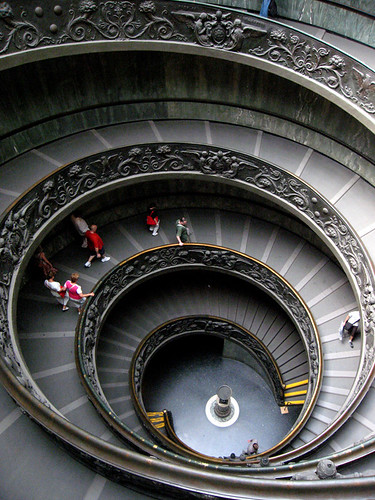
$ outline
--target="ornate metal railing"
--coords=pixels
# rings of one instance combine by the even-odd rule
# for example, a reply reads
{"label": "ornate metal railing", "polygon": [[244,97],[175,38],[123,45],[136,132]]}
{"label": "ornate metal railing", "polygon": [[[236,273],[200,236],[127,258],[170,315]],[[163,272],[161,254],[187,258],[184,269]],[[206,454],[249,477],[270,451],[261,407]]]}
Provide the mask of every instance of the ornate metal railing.
{"label": "ornate metal railing", "polygon": [[180,336],[197,334],[214,335],[237,343],[250,353],[260,364],[274,394],[276,402],[281,407],[284,403],[284,392],[285,386],[278,366],[274,358],[264,343],[256,336],[246,329],[226,319],[210,316],[195,315],[197,316],[190,316],[167,322],[153,330],[138,346],[132,358],[131,373],[130,378],[132,390],[136,399],[144,410],[141,387],[144,373],[149,362],[159,350],[166,343]]}
{"label": "ornate metal railing", "polygon": [[[165,435],[161,433],[151,424],[143,402],[142,389],[142,381],[149,362],[165,344],[172,340],[185,335],[191,335],[202,334],[221,337],[227,340],[235,341],[251,354],[261,365],[269,381],[278,405],[282,406],[284,402],[284,390],[285,386],[282,380],[282,376],[275,360],[263,342],[244,328],[232,322],[215,317],[207,316],[191,316],[177,319],[166,323],[152,331],[138,346],[133,356],[129,376],[132,397],[135,408],[143,424],[150,433],[155,436],[157,441],[169,447],[169,441],[165,439]],[[172,426],[169,422],[169,418],[164,410],[166,420],[167,436],[172,438],[172,443],[179,443],[180,447],[187,448],[176,435]],[[312,388],[310,384],[309,397],[309,403],[305,405],[305,409],[309,406],[312,410]],[[303,411],[294,425],[293,430],[301,421]],[[283,447],[293,436],[289,435],[283,442]],[[316,378],[313,374],[313,379],[316,384]],[[219,463],[223,460],[213,460]],[[268,450],[262,454],[269,454]]]}
{"label": "ornate metal railing", "polygon": [[[326,30],[352,39],[358,42],[366,44],[372,47],[375,47],[375,39],[372,26],[375,18],[373,7],[371,0],[345,0],[341,1],[333,0],[310,0],[301,2],[301,0],[288,0],[287,2],[283,1],[277,2],[278,12],[278,20],[283,22],[287,19],[322,28]],[[221,0],[220,5],[243,10],[245,4],[240,0]],[[258,14],[260,9],[260,0],[246,0],[246,10]],[[205,3],[217,5],[217,0],[205,0]],[[331,22],[334,17],[335,22]]]}
{"label": "ornate metal railing", "polygon": [[[291,441],[301,429],[311,413],[320,388],[322,371],[322,359],[321,348],[315,325],[307,308],[302,300],[290,285],[272,269],[253,258],[237,252],[209,245],[186,244],[183,248],[177,245],[157,248],[140,253],[112,269],[94,288],[95,296],[89,300],[88,305],[80,319],[77,330],[76,349],[77,367],[81,377],[81,381],[94,405],[110,425],[126,438],[131,434],[132,445],[138,439],[143,446],[145,441],[122,422],[108,402],[101,387],[98,373],[96,369],[96,348],[103,322],[116,302],[124,297],[127,292],[145,279],[181,269],[207,269],[228,273],[246,280],[265,291],[287,312],[300,334],[306,351],[310,369],[308,390],[305,403],[298,418],[288,435],[279,443],[262,454],[271,455]],[[200,317],[168,323],[155,331],[141,345],[135,354],[130,376],[135,404],[140,398],[140,380],[145,366],[153,351],[164,342],[184,330],[205,330],[236,339],[246,346],[255,348],[258,355],[277,373],[275,366],[259,349],[259,344],[242,329],[221,319],[206,320]],[[160,435],[158,440],[177,453],[183,454],[187,452],[176,447],[173,442],[168,442]],[[146,426],[149,421],[140,406],[136,404]],[[151,425],[147,430],[152,431]],[[208,461],[213,459],[204,457]]]}
{"label": "ornate metal railing", "polygon": [[[375,281],[371,262],[359,238],[347,222],[327,200],[309,186],[288,172],[251,156],[213,147],[208,148],[196,145],[148,144],[137,147],[122,148],[92,156],[62,168],[29,190],[9,208],[0,220],[0,370],[1,381],[11,395],[30,416],[69,447],[77,447],[86,458],[95,457],[95,464],[100,469],[100,456],[104,465],[110,463],[119,471],[124,463],[123,453],[115,447],[110,447],[97,438],[88,440],[88,436],[49,407],[49,403],[29,372],[20,352],[15,321],[15,305],[23,272],[36,247],[53,226],[77,206],[103,192],[120,187],[123,183],[143,181],[145,176],[149,179],[151,174],[157,178],[171,178],[183,172],[186,178],[197,179],[206,182],[228,182],[271,199],[307,223],[334,252],[347,274],[357,298],[362,320],[362,351],[356,378],[346,402],[346,410],[326,429],[323,440],[336,431],[357,407],[370,385],[374,375],[374,324],[373,307],[375,303],[374,285]],[[138,475],[149,466],[138,455],[126,452]],[[375,449],[375,441],[370,439],[354,449],[356,458]],[[304,463],[277,467],[279,477],[292,471],[304,469]],[[335,459],[343,463],[351,458],[351,450],[335,454]],[[317,445],[318,438],[299,449],[305,452]],[[154,477],[161,478],[167,470],[160,464]],[[175,472],[178,476],[182,471],[175,466]],[[184,474],[184,482],[189,480],[189,474]],[[294,455],[288,454],[282,458],[289,459]],[[268,473],[276,474],[273,466]],[[268,472],[262,469],[263,476]]]}
{"label": "ornate metal railing", "polygon": [[[310,88],[313,83],[316,91],[345,108],[372,130],[374,130],[375,96],[372,90],[375,75],[374,71],[348,55],[317,39],[299,31],[261,17],[220,7],[182,2],[142,0],[134,1],[112,0],[73,0],[69,9],[58,5],[52,8],[49,1],[43,0],[33,6],[25,7],[17,1],[1,2],[0,7],[0,56],[7,56],[2,65],[3,69],[17,63],[16,56],[12,62],[12,56],[23,52],[22,61],[47,57],[50,49],[52,58],[59,54],[55,49],[65,44],[69,53],[69,44],[83,44],[82,51],[87,43],[104,42],[127,42],[127,48],[131,42],[148,41],[166,46],[161,50],[174,50],[174,44],[185,45],[188,52],[197,52],[197,48],[222,51],[229,60],[232,53],[242,54],[244,64],[256,65],[294,80]],[[42,49],[43,56],[38,56],[38,49]]]}

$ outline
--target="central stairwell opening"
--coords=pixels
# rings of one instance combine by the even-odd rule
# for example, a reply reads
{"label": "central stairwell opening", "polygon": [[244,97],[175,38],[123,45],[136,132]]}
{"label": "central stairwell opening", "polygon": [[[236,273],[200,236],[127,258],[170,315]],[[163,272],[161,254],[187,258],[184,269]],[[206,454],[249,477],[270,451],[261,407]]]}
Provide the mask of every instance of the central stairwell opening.
{"label": "central stairwell opening", "polygon": [[[300,407],[291,408],[289,414],[282,414],[275,400],[274,395],[263,369],[253,356],[230,341],[207,335],[194,335],[172,341],[153,358],[146,370],[143,383],[143,401],[147,411],[154,409],[168,409],[172,414],[175,432],[182,442],[199,453],[215,457],[246,454],[249,440],[258,439],[260,452],[270,448],[281,440],[293,425],[299,414]],[[213,425],[207,417],[205,410],[207,402],[211,396],[216,394],[218,389],[223,384],[229,385],[239,408],[239,419],[228,427],[220,427]],[[236,357],[227,356],[229,350]],[[242,362],[234,358],[241,356]]]}
{"label": "central stairwell opening", "polygon": [[[97,354],[97,368],[105,395],[118,415],[125,415],[128,424],[131,405],[128,396],[132,386],[130,357],[137,358],[136,343],[148,343],[154,353],[146,363],[142,358],[143,372],[139,403],[160,432],[165,432],[161,415],[164,409],[172,413],[175,434],[184,445],[201,454],[216,457],[230,456],[233,452],[238,458],[247,448],[248,440],[255,438],[260,442],[259,454],[278,444],[291,430],[299,415],[304,400],[299,397],[299,404],[286,406],[275,388],[309,378],[308,362],[303,343],[292,321],[274,300],[258,288],[240,279],[215,271],[178,271],[148,280],[134,289],[118,302],[109,315],[101,332]],[[227,428],[215,427],[206,416],[206,403],[222,384],[229,385],[239,406],[239,419]],[[177,324],[175,336],[159,347],[159,341],[153,339],[152,330],[158,331],[164,325],[170,326],[172,320]],[[242,344],[232,331],[235,327],[243,329],[256,345],[255,349]],[[204,334],[194,323],[194,317],[208,316]],[[193,325],[186,333],[180,325],[188,313]],[[221,320],[225,324],[221,331],[218,325]],[[280,380],[272,380],[272,376],[278,376]],[[271,374],[271,364],[276,367]]]}

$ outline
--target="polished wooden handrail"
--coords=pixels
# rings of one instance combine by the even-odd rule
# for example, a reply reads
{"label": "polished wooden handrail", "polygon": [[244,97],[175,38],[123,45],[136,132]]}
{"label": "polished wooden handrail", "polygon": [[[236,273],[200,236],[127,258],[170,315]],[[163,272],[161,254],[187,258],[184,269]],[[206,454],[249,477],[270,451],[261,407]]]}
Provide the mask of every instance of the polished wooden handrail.
{"label": "polished wooden handrail", "polygon": [[[132,288],[134,280],[138,284],[144,279],[148,279],[161,273],[174,272],[178,269],[209,269],[239,277],[264,290],[283,308],[295,325],[305,346],[310,366],[310,382],[305,405],[291,430],[279,443],[262,453],[273,456],[274,461],[278,461],[277,453],[300,432],[314,408],[319,392],[322,380],[322,349],[316,326],[309,310],[301,297],[285,279],[267,265],[243,253],[215,245],[187,243],[182,247],[172,244],[143,251],[114,267],[94,288],[95,296],[88,299],[86,308],[80,318],[76,338],[76,353],[77,367],[82,383],[94,405],[109,424],[133,444],[137,446],[137,438],[141,448],[149,446],[145,440],[140,439],[136,433],[130,431],[116,414],[107,401],[104,393],[101,389],[93,361],[98,340],[97,333],[101,330],[102,318],[106,317],[110,308]],[[137,353],[143,346],[142,342],[136,352],[130,372],[133,402],[144,424],[150,432],[155,431],[139,402],[138,392],[135,388],[135,372],[139,376],[140,369],[137,365]],[[175,444],[166,442],[165,436],[159,435],[157,440],[177,454],[188,455],[185,449],[177,449]],[[89,328],[86,323],[91,324],[95,316],[94,326]],[[213,461],[212,457],[206,457],[206,462]],[[150,338],[155,333],[151,331]],[[119,287],[119,283],[125,284]],[[144,364],[143,359],[140,366]]]}
{"label": "polished wooden handrail", "polygon": [[[21,359],[17,350],[17,333],[15,327],[15,308],[12,302],[16,300],[21,279],[29,258],[41,239],[56,222],[70,212],[76,202],[75,197],[82,203],[85,194],[91,198],[94,194],[91,185],[87,190],[71,191],[77,193],[64,201],[48,198],[50,187],[58,176],[63,175],[66,183],[80,181],[79,166],[84,166],[86,175],[91,175],[97,184],[95,193],[99,193],[101,189],[110,189],[111,182],[117,182],[122,179],[111,179],[108,175],[111,167],[118,166],[115,161],[109,166],[105,162],[106,178],[100,177],[101,167],[106,155],[102,153],[60,169],[20,198],[3,216],[1,220],[5,244],[25,226],[26,230],[18,240],[17,247],[6,248],[14,260],[2,259],[0,263],[3,278],[11,270],[9,281],[1,285],[4,292],[9,298],[7,312],[9,319],[9,329],[2,330],[3,350],[0,362],[0,378],[10,394],[30,416],[58,439],[80,452],[90,455],[93,461],[93,466],[106,463],[115,464],[120,470],[124,470],[124,463],[135,474],[149,474],[149,456],[143,462],[138,454],[126,453],[84,432],[52,410],[44,403],[43,394],[28,385],[28,372],[22,372]],[[373,278],[372,266],[366,259],[367,255],[355,233],[335,209],[323,198],[310,187],[292,175],[281,171],[280,175],[282,180],[289,178],[302,187],[306,194],[306,206],[301,207],[288,202],[290,211],[309,221],[310,226],[316,224],[317,232],[334,215],[350,236],[350,242],[354,241],[363,256],[360,269],[351,270],[351,265],[340,252],[340,247],[335,253],[350,277],[355,272],[355,278],[364,270],[369,284]],[[370,353],[365,352],[372,337],[367,338],[365,330],[361,342],[364,350],[360,366],[363,371],[358,376],[358,390],[350,400],[350,405],[326,432],[322,438],[329,437],[337,429],[354,410],[372,382],[374,369],[365,364]],[[185,477],[183,481],[186,486],[189,482],[188,471],[202,466],[211,471],[209,464],[204,463],[196,464],[156,446],[151,454],[174,463],[173,469],[177,476],[181,470],[174,464],[180,464],[184,469]],[[278,464],[261,470],[253,469],[252,474],[287,476],[298,470],[302,470],[313,465],[317,461],[305,461],[298,464],[282,465]],[[340,464],[353,457],[358,458],[375,450],[375,439],[370,439],[360,445],[335,453],[335,460]],[[185,174],[201,179],[211,180],[216,176],[223,180],[222,173],[213,171],[205,173],[191,163]],[[352,276],[352,284],[361,305],[363,317],[371,324],[371,317],[367,317],[366,300],[369,291],[358,286]],[[254,169],[261,167],[266,173],[267,164],[249,156],[231,152],[231,156],[250,161]],[[135,157],[128,154],[130,147],[121,151],[121,163]],[[323,241],[330,243],[330,248],[335,249],[330,233],[326,234],[321,230]],[[125,177],[125,181],[140,174],[140,181],[152,172],[138,172]],[[161,481],[164,464],[156,461],[155,466],[160,473],[154,475]],[[257,192],[263,192],[271,197],[266,185],[257,187]],[[148,148],[153,151],[161,145],[147,145],[137,149]],[[231,183],[239,182],[245,186],[245,179],[238,179],[234,176]],[[8,232],[7,227],[14,220],[14,232]],[[16,225],[26,219],[29,223],[20,228]],[[207,150],[195,145],[191,150],[200,151]],[[285,195],[285,190],[279,194],[281,204]],[[116,151],[110,151],[111,159],[116,158]],[[229,466],[226,472],[236,474]],[[272,172],[278,171],[276,166],[272,166]],[[231,482],[228,478],[222,478],[223,482]],[[210,146],[209,151],[216,151],[215,147]],[[142,471],[136,466],[142,462]],[[96,168],[90,167],[92,161]],[[233,491],[237,486],[232,483]],[[303,210],[309,210],[309,216]],[[153,172],[156,176],[161,175],[157,172]],[[39,213],[39,218],[33,215]],[[200,474],[201,478],[207,476]]]}

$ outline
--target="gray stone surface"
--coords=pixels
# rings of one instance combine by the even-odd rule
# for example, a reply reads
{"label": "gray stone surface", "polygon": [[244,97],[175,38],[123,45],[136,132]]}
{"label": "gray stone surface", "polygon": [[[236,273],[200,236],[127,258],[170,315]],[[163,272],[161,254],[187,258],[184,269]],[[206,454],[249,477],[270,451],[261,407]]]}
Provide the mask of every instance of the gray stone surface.
{"label": "gray stone surface", "polygon": [[139,121],[141,122],[126,123],[97,129],[97,131],[104,139],[110,143],[113,148],[135,144],[138,144],[146,142],[158,142],[148,121]]}
{"label": "gray stone surface", "polygon": [[86,131],[66,137],[60,140],[55,141],[51,144],[37,148],[40,152],[52,158],[63,165],[83,157],[89,156],[99,152],[106,148],[100,140],[96,137],[90,131]]}
{"label": "gray stone surface", "polygon": [[228,147],[228,141],[229,139],[232,149],[254,154],[254,151],[257,139],[257,131],[246,127],[233,125],[229,131],[227,124],[214,122],[210,122],[210,128],[213,144],[220,146]]}
{"label": "gray stone surface", "polygon": [[21,194],[32,185],[45,176],[51,173],[57,169],[59,165],[54,164],[46,158],[39,156],[32,152],[28,152],[0,167],[0,187],[9,190],[14,191]]}
{"label": "gray stone surface", "polygon": [[303,160],[306,153],[307,148],[297,143],[269,134],[263,134],[261,144],[259,155],[262,158],[278,165],[294,173],[298,168]]}
{"label": "gray stone surface", "polygon": [[[320,95],[278,76],[255,68],[222,60],[220,72],[216,71],[216,62],[213,58],[169,53],[148,53],[120,51],[90,54],[55,60],[41,61],[29,66],[28,79],[33,80],[33,94],[29,90],[21,67],[2,72],[1,86],[6,90],[11,107],[6,120],[2,122],[3,135],[7,136],[3,153],[3,161],[12,154],[40,146],[53,140],[105,124],[111,125],[122,121],[171,117],[174,110],[173,101],[179,101],[179,119],[191,118],[191,103],[213,102],[239,108],[242,115],[248,110],[264,113],[266,122],[277,116],[312,130],[316,130],[370,156],[375,154],[370,132],[356,120],[333,104],[326,101]],[[44,74],[49,74],[48,86],[49,92],[44,92]],[[222,120],[220,110],[216,107],[214,120]],[[83,143],[72,148],[78,147],[78,155],[86,151]],[[23,108],[23,114],[15,113],[14,103]],[[87,145],[96,144],[92,133]],[[70,85],[64,84],[66,74],[70,75]],[[228,73],[233,75],[230,85],[227,77]],[[137,101],[143,102],[142,107],[134,106]],[[144,78],[136,77],[139,70]],[[203,119],[214,119],[206,114]],[[69,157],[68,150],[63,157]],[[126,112],[121,115],[125,105]],[[340,126],[345,122],[345,128]]]}
{"label": "gray stone surface", "polygon": [[343,169],[340,164],[318,153],[314,152],[307,163],[307,164],[301,175],[302,179],[312,185],[316,185],[319,184],[319,191],[330,201],[353,177],[353,173],[348,169]]}
{"label": "gray stone surface", "polygon": [[[278,10],[280,16],[299,21],[290,23],[298,26],[303,30],[312,31],[315,26],[308,26],[311,24],[330,31],[365,43],[374,47],[375,42],[373,22],[370,16],[364,16],[359,12],[362,10],[366,13],[373,14],[372,6],[365,0],[359,2],[345,1],[330,3],[322,2],[318,0],[306,0],[302,3],[297,0],[291,0],[290,2],[281,4]],[[343,9],[338,6],[339,3],[353,8],[353,11]],[[306,24],[301,25],[301,22]]]}
{"label": "gray stone surface", "polygon": [[374,222],[375,204],[374,192],[372,187],[367,183],[360,179],[356,184],[354,184],[348,192],[337,202],[336,207],[356,229],[359,232],[370,225]]}
{"label": "gray stone surface", "polygon": [[166,142],[187,142],[206,143],[207,141],[205,126],[204,121],[184,120],[171,120],[169,121],[154,121],[153,123],[159,137]]}
{"label": "gray stone surface", "polygon": [[[102,498],[144,498],[96,476],[64,453],[24,416],[12,420],[13,412],[19,412],[2,388],[0,394],[0,409],[2,430],[0,439],[7,454],[0,475],[2,498],[14,500],[16,490],[20,498],[50,499],[51,483],[61,499],[83,497],[95,483],[103,488]],[[245,109],[223,106],[215,109],[204,103],[189,103],[182,105],[171,102],[158,105],[150,103],[103,108],[53,120],[30,129],[29,133],[19,132],[21,150],[62,135],[71,133],[86,127],[142,118],[151,119],[156,115],[177,118],[183,116],[218,119],[227,112],[226,120],[239,121],[243,124],[286,135],[308,146],[315,144],[336,157],[340,155],[355,171],[364,168],[365,162],[358,164],[346,149],[317,134],[282,120]],[[71,331],[77,317],[75,311],[69,311],[64,317],[51,301],[39,300],[39,289],[33,298],[27,297],[21,298],[19,320],[24,337],[20,342],[26,347],[27,361],[33,371],[57,368],[72,356],[71,338],[26,340],[28,333],[48,332],[59,329],[62,318],[67,331]],[[350,374],[355,368],[355,356],[344,357],[352,352],[346,344],[340,345],[336,339],[324,343],[324,354],[342,354],[342,359],[336,358],[326,370],[333,372],[326,381],[321,393],[322,401],[340,405],[346,397],[339,390],[350,391]],[[52,163],[30,152],[0,169],[0,185],[2,189],[22,192],[38,179],[58,167]],[[336,204],[359,233],[373,224],[373,188],[363,181],[352,186]],[[84,132],[45,147],[40,150],[60,162],[107,148],[105,142],[90,132]],[[349,424],[334,437],[343,447],[373,432],[372,418],[374,406],[373,391],[370,391]],[[122,125],[98,129],[99,135],[113,146],[155,139],[155,134],[148,121],[137,124]],[[61,375],[46,376],[40,379],[40,384],[62,408],[83,394],[71,370]],[[246,152],[251,152],[256,145],[257,131],[243,127],[228,128],[225,124],[209,123],[214,144],[225,145],[229,143]],[[336,175],[324,181],[326,158],[314,165],[310,163],[306,171],[310,180],[328,196],[335,197],[346,184],[353,174],[328,161]],[[88,271],[82,268],[87,253],[76,246],[66,250],[64,257],[56,256],[56,263],[65,267],[60,271],[66,277],[71,270],[82,269],[82,283],[88,290],[107,268],[98,262]],[[263,154],[268,154],[278,162],[278,152],[271,149],[273,144],[280,150],[279,160],[297,169],[303,147],[292,147],[282,140],[264,133],[262,139]],[[329,307],[337,310],[337,316],[319,325],[319,330],[323,337],[336,335],[338,325],[344,313],[342,309],[353,307],[351,292],[344,288],[328,299]],[[287,260],[290,240],[290,252],[295,248],[296,237],[280,230],[268,258],[270,264],[281,270]],[[109,250],[118,260],[137,251],[115,226],[103,231]],[[243,224],[248,219],[242,216],[240,228],[236,228],[229,214],[220,214],[221,239],[226,244],[236,246],[242,242]],[[69,413],[69,418],[98,432],[105,432],[105,428],[87,404]],[[194,234],[217,242],[217,233],[212,231],[216,213],[209,211],[209,220],[200,226],[202,219],[196,211],[188,209],[195,229]],[[243,297],[234,308],[217,293],[211,309],[216,315],[230,311],[234,317],[243,319],[242,306],[251,311],[251,306]],[[259,255],[264,255],[272,233],[265,225],[266,240],[255,245],[257,235],[253,231],[249,249]],[[141,245],[154,244],[146,233],[135,234],[143,229],[143,219],[129,224],[130,234],[138,238]],[[304,254],[299,272],[293,265],[288,277],[296,282],[301,280],[309,262],[309,256]],[[166,240],[174,241],[173,225],[176,213],[164,215]],[[204,290],[199,290],[195,296],[187,301],[187,310],[192,310],[203,303]],[[371,254],[375,255],[375,230],[371,230],[362,237]],[[204,129],[203,122],[186,123],[182,129],[192,136]],[[161,320],[174,312],[173,304],[167,304],[165,312],[160,316],[154,312],[153,321]],[[5,208],[15,197],[1,193],[1,207]],[[140,310],[129,330],[134,335],[140,317],[145,316]],[[4,139],[2,145],[8,155],[16,144]],[[319,293],[309,289],[310,284],[302,289],[310,298]],[[168,122],[156,126],[174,135]],[[124,395],[121,389],[113,389],[113,397]],[[314,313],[326,314],[326,310],[315,306]],[[324,283],[325,275],[316,280],[327,287],[331,281]],[[119,351],[113,344],[107,351],[115,354]],[[306,440],[314,434],[307,430],[302,440]],[[26,315],[31,315],[33,322],[31,330]],[[61,386],[71,388],[60,396]],[[372,55],[365,50],[363,57],[370,60]],[[328,416],[330,410],[326,412],[319,406],[319,413]],[[326,33],[324,39],[337,39]],[[373,174],[369,170],[366,175],[373,180]],[[162,294],[159,301],[167,302]],[[24,474],[15,474],[21,468]],[[263,223],[256,227],[261,231]],[[150,324],[148,319],[144,333]],[[327,383],[332,389],[329,393]]]}

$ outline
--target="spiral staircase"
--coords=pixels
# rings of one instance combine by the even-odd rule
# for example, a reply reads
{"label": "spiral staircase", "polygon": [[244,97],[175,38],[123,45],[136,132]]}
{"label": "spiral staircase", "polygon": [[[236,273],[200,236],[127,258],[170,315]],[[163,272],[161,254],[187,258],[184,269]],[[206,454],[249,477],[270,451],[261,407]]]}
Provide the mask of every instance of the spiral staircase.
{"label": "spiral staircase", "polygon": [[[313,1],[310,6],[280,5],[281,23],[256,17],[259,2],[247,2],[248,12],[195,3],[171,2],[98,2],[83,0],[53,5],[45,1],[25,7],[7,2],[0,4],[0,65],[3,91],[0,170],[1,246],[0,438],[1,442],[0,497],[4,499],[219,498],[372,498],[374,487],[374,410],[373,257],[375,249],[373,150],[375,63],[371,35],[374,19],[365,2],[353,7],[343,2]],[[151,334],[172,321],[203,316],[247,330],[276,363],[284,386],[309,380],[306,402],[286,440],[262,450],[259,456],[230,462],[193,452],[153,431],[134,402],[132,359]],[[83,290],[102,296],[103,310],[91,298],[79,319],[73,307],[63,314],[35,272],[32,255],[41,243],[58,270],[61,281],[77,270]],[[74,212],[97,224],[112,261],[83,268],[87,256],[69,218]],[[338,339],[338,329],[343,317],[354,308],[361,311],[362,332],[352,347]],[[284,302],[265,284],[236,270],[248,258],[285,287]],[[286,298],[290,291],[301,303],[317,337],[312,345]],[[145,229],[145,209],[151,201],[157,201],[162,222],[157,238]],[[342,476],[308,482],[321,459],[331,459]],[[184,214],[191,230],[191,244],[180,248],[175,241],[175,219]],[[131,274],[139,271],[133,284],[119,287],[118,296],[107,298],[106,285],[122,272]],[[88,345],[94,330],[93,363],[86,363],[78,345]],[[149,262],[160,262],[167,255],[165,268],[148,270]],[[334,13],[337,25],[330,25]]]}

